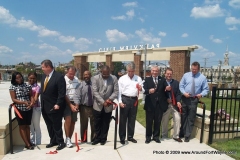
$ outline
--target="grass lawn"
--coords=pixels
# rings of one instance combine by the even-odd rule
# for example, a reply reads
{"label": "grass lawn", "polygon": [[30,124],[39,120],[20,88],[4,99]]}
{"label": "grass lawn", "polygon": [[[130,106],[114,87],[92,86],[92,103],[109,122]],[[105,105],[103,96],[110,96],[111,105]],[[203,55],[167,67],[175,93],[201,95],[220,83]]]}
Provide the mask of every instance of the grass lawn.
{"label": "grass lawn", "polygon": [[[215,142],[210,145],[212,147],[220,151],[229,152],[234,152],[234,154],[227,154],[233,158],[240,160],[240,139],[230,139],[230,140],[222,142]],[[146,119],[145,112],[143,108],[143,104],[142,106],[141,101],[140,99],[139,103],[137,117],[137,121],[145,127],[146,127]],[[211,109],[211,98],[202,98],[201,101],[203,101],[206,105],[206,109],[209,110]],[[239,108],[238,107],[237,112],[239,112]],[[225,99],[224,101],[225,103],[222,104],[226,104]],[[231,112],[231,115],[233,115],[233,112]],[[238,105],[239,101],[238,103],[237,101],[237,107]],[[235,110],[235,114],[236,116],[236,112]],[[230,113],[229,111],[228,113]]]}

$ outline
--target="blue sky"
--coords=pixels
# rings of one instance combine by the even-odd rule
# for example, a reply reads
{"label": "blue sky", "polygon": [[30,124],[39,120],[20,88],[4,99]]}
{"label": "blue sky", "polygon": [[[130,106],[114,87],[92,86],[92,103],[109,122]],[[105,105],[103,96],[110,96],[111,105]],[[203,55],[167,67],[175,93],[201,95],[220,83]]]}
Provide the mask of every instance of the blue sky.
{"label": "blue sky", "polygon": [[170,47],[179,46],[198,45],[199,49],[195,50],[192,54],[191,61],[198,60],[203,67],[205,58],[207,58],[207,66],[216,65],[220,59],[222,61],[228,44],[230,65],[240,65],[240,0],[141,0],[137,1],[113,0],[44,0],[38,1],[28,0],[20,1],[8,0],[6,1],[0,0],[0,63],[4,65],[30,61],[38,64],[44,59],[50,59],[55,63],[64,62],[68,62],[73,59],[72,54],[77,52],[98,51],[99,48],[110,47],[116,47],[129,45],[150,44],[155,44],[159,43],[161,47]]}

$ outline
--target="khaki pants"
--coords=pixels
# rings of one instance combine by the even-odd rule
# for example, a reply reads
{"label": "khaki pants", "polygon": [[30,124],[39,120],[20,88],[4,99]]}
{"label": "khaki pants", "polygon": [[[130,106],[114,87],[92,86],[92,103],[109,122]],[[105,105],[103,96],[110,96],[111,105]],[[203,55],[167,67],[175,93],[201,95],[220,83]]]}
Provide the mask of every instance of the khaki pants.
{"label": "khaki pants", "polygon": [[[93,109],[92,105],[91,107],[83,105],[81,105],[80,108],[80,121],[81,127],[80,125],[81,135],[81,140],[84,140],[84,134],[88,127],[88,118],[90,118],[91,134],[91,143],[94,139],[95,134],[94,125]],[[87,134],[86,137],[88,137]]]}
{"label": "khaki pants", "polygon": [[168,129],[169,117],[171,113],[173,117],[173,138],[179,138],[179,133],[181,125],[181,118],[180,113],[176,110],[174,108],[171,103],[170,105],[169,103],[168,110],[163,114],[162,123],[162,138],[167,138],[168,136]]}

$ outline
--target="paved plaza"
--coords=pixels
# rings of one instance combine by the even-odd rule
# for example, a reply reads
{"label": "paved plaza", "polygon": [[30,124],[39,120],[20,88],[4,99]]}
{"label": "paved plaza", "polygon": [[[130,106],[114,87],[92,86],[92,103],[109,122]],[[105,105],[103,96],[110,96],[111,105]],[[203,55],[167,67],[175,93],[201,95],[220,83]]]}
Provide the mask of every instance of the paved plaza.
{"label": "paved plaza", "polygon": [[[153,141],[149,144],[145,144],[145,129],[140,123],[136,122],[135,134],[134,138],[138,141],[137,144],[130,142],[126,141],[125,145],[120,144],[118,138],[117,147],[114,151],[114,122],[112,119],[110,126],[107,143],[103,147],[100,144],[93,146],[90,142],[82,144],[79,141],[78,143],[81,149],[79,152],[76,152],[77,147],[70,148],[66,148],[60,151],[56,154],[45,154],[51,152],[49,151],[54,151],[56,147],[48,148],[44,147],[49,143],[49,139],[46,126],[43,118],[41,118],[42,140],[42,145],[36,146],[34,150],[25,150],[23,146],[14,146],[14,154],[7,154],[3,156],[0,155],[0,159],[6,160],[15,159],[33,160],[54,159],[70,160],[75,159],[104,159],[124,160],[131,159],[135,159],[139,160],[144,159],[174,159],[183,160],[190,159],[201,160],[205,159],[210,160],[219,160],[234,159],[224,154],[218,154],[213,152],[217,151],[204,143],[200,144],[198,139],[193,139],[188,143],[179,143],[171,139],[162,139],[160,144],[156,143]],[[8,89],[10,85],[10,82],[1,82],[0,87],[0,109],[6,108],[6,112],[0,112],[0,119],[1,123],[8,121],[7,109],[11,101]],[[76,124],[75,131],[78,135],[79,139],[80,127],[79,117]],[[75,142],[75,139],[73,135],[72,142]]]}

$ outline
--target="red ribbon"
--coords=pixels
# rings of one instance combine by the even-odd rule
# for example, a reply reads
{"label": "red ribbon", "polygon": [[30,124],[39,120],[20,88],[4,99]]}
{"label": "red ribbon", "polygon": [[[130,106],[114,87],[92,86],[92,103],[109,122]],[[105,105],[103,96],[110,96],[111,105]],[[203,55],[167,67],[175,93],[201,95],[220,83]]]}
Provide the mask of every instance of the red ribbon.
{"label": "red ribbon", "polygon": [[115,107],[118,105],[116,103],[111,101],[112,102],[107,102],[108,105],[113,105]]}
{"label": "red ribbon", "polygon": [[80,149],[79,144],[78,146],[77,133],[75,131],[75,142],[77,149],[76,151],[77,153]]}
{"label": "red ribbon", "polygon": [[56,149],[55,151],[51,151],[45,154],[57,154],[58,153]]}
{"label": "red ribbon", "polygon": [[138,99],[140,91],[138,82],[136,85],[136,87],[138,91],[138,95],[136,100],[134,104],[135,108],[138,104]]}
{"label": "red ribbon", "polygon": [[23,119],[22,115],[20,113],[16,107],[14,103],[12,104],[11,104],[14,109],[15,113],[17,114],[19,118]]}
{"label": "red ribbon", "polygon": [[175,107],[176,105],[176,101],[173,91],[173,87],[171,90],[171,95],[172,103]]}
{"label": "red ribbon", "polygon": [[180,114],[182,114],[182,108],[177,105],[175,97],[173,91],[173,87],[171,90],[171,94],[172,104],[173,106],[177,106],[179,110]]}

